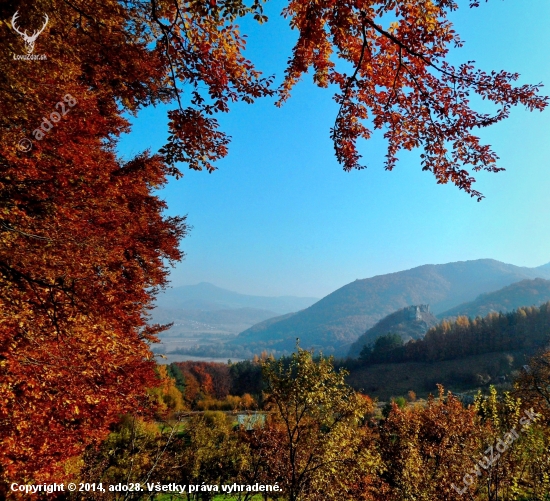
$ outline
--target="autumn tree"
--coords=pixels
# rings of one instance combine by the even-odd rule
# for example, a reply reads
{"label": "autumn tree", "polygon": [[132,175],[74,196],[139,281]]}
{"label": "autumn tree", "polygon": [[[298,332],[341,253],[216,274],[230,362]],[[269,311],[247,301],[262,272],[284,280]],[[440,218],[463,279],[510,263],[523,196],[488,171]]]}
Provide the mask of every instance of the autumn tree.
{"label": "autumn tree", "polygon": [[159,382],[156,387],[149,389],[149,393],[155,397],[158,403],[157,408],[157,419],[161,419],[182,411],[185,407],[182,394],[180,390],[177,386],[177,381],[172,378],[167,365],[159,365],[157,368],[157,373],[159,378]]}
{"label": "autumn tree", "polygon": [[[525,408],[531,408],[537,412],[538,418],[537,426],[532,428],[528,437],[530,443],[524,448],[525,470],[531,472],[532,492],[537,494],[550,492],[550,456],[548,452],[550,448],[550,350],[547,346],[529,360],[528,364],[524,366],[515,383],[514,396],[521,400]],[[546,315],[550,315],[550,304],[544,305]]]}
{"label": "autumn tree", "polygon": [[[550,410],[550,350],[547,345],[545,348],[540,349],[538,353],[529,360],[529,363],[524,366],[516,382],[517,393],[523,396],[524,399],[534,404],[539,409],[543,409]],[[550,323],[550,303],[541,306],[541,311]]]}
{"label": "autumn tree", "polygon": [[[184,438],[175,444],[175,450],[174,465],[170,473],[177,483],[184,484],[203,484],[216,485],[218,490],[221,490],[220,485],[234,483],[241,470],[248,464],[248,449],[246,444],[240,442],[238,434],[234,432],[232,424],[223,412],[209,412],[201,416],[195,416],[186,423]],[[190,494],[187,499],[207,501],[214,498],[215,491]]]}
{"label": "autumn tree", "polygon": [[512,395],[508,392],[498,395],[495,387],[490,387],[489,395],[483,396],[479,392],[476,396],[474,406],[480,418],[483,447],[473,459],[473,474],[474,482],[467,486],[463,483],[460,487],[478,499],[489,500],[527,498],[538,499],[540,494],[548,491],[548,479],[546,474],[541,472],[549,471],[547,455],[548,439],[547,427],[540,421],[541,415],[529,407],[529,403],[520,397]]}
{"label": "autumn tree", "polygon": [[267,360],[264,364],[264,379],[266,383],[266,408],[271,414],[271,419],[266,427],[256,431],[260,440],[269,451],[266,469],[270,478],[278,481],[290,501],[321,499],[371,499],[369,491],[372,487],[369,480],[377,468],[376,452],[367,446],[366,430],[361,427],[366,415],[372,410],[372,402],[360,396],[344,382],[346,371],[335,372],[331,360],[321,357],[316,361],[310,352],[299,349],[287,360]]}
{"label": "autumn tree", "polygon": [[110,434],[100,444],[89,446],[80,459],[81,467],[76,473],[70,476],[70,480],[75,483],[102,483],[106,491],[100,494],[97,490],[79,491],[72,493],[66,492],[64,499],[79,501],[94,501],[100,497],[107,501],[115,501],[143,499],[143,493],[139,492],[108,491],[108,485],[122,483],[139,483],[144,485],[148,482],[169,482],[172,478],[170,474],[175,465],[173,461],[173,450],[179,440],[177,436],[181,423],[177,422],[173,425],[160,426],[156,423],[126,414],[113,428]]}
{"label": "autumn tree", "polygon": [[438,399],[430,397],[426,407],[419,406],[400,408],[394,403],[388,417],[380,428],[380,449],[383,465],[382,477],[387,489],[381,500],[404,501],[412,499],[430,501],[435,500],[448,501],[461,499],[462,479],[473,467],[472,459],[481,447],[481,432],[475,408],[464,409],[461,403],[450,394],[446,395],[440,386]]}
{"label": "autumn tree", "polygon": [[[211,8],[195,3],[179,7],[172,2],[64,1],[8,1],[0,4],[2,50],[0,56],[0,202],[2,209],[0,232],[0,479],[23,482],[63,480],[65,459],[80,454],[90,442],[101,440],[121,414],[147,407],[146,388],[156,386],[155,364],[148,344],[160,328],[148,326],[148,311],[156,292],[167,284],[168,265],[182,257],[178,246],[187,229],[185,218],[164,216],[165,203],[155,194],[171,174],[180,175],[171,162],[182,159],[193,168],[212,168],[212,162],[225,153],[225,139],[213,130],[217,124],[210,114],[213,109],[227,110],[230,102],[241,99],[248,101],[267,93],[266,84],[242,56],[243,42],[233,23],[236,17],[256,11],[239,3]],[[177,80],[194,86],[193,102],[171,114],[171,134],[165,155],[144,152],[125,162],[115,155],[116,139],[130,128],[124,113],[134,113],[146,105],[178,100]],[[13,58],[25,51],[22,37],[13,28],[29,31],[44,24],[44,12],[50,18],[34,50],[46,54],[48,59],[35,61]],[[176,29],[181,35],[177,40],[165,30]]]}
{"label": "autumn tree", "polygon": [[[334,98],[340,107],[331,134],[337,158],[346,170],[364,168],[357,146],[357,140],[370,138],[374,130],[381,129],[388,144],[385,167],[389,171],[396,166],[398,151],[422,148],[421,161],[422,169],[432,172],[439,183],[452,182],[480,201],[482,195],[471,186],[475,180],[468,170],[498,172],[497,155],[474,134],[476,130],[496,123],[508,117],[511,107],[520,104],[531,110],[542,110],[548,105],[548,98],[539,96],[540,85],[514,85],[520,75],[504,71],[484,72],[468,62],[456,67],[447,62],[450,47],[461,47],[463,42],[448,19],[448,14],[459,7],[455,0],[327,0],[319,2],[304,0],[291,0],[282,12],[299,33],[279,94],[279,105],[287,100],[293,87],[308,70],[312,69],[314,82],[321,87],[335,86],[339,89]],[[472,93],[495,104],[496,108],[493,114],[476,111],[471,104]],[[471,0],[470,7],[478,7],[480,2]]]}
{"label": "autumn tree", "polygon": [[549,438],[547,420],[530,408],[528,402],[508,393],[499,396],[494,388],[485,396],[478,394],[473,405],[466,408],[450,393],[445,394],[440,385],[438,398],[430,397],[426,406],[417,405],[401,408],[394,403],[387,418],[381,423],[379,445],[382,460],[381,473],[383,492],[379,499],[395,501],[415,499],[444,501],[466,499],[485,501],[528,499],[543,499],[548,492],[548,450]]}
{"label": "autumn tree", "polygon": [[230,369],[227,364],[209,362],[189,361],[184,362],[177,362],[174,365],[181,373],[183,379],[184,391],[183,391],[186,402],[190,405],[196,405],[198,401],[207,397],[212,397],[218,399],[223,399],[229,395],[231,383]]}

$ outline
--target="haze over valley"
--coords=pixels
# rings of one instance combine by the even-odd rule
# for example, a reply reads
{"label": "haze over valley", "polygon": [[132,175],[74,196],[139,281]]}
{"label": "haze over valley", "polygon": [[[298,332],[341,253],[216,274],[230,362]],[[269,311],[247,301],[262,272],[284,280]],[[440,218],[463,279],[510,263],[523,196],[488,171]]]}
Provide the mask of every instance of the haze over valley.
{"label": "haze over valley", "polygon": [[[157,306],[152,313],[152,322],[163,324],[173,324],[169,330],[161,335],[162,344],[153,346],[157,353],[169,353],[175,350],[187,351],[206,346],[219,346],[254,325],[268,319],[304,309],[318,301],[318,298],[287,296],[274,297],[247,295],[220,288],[210,283],[203,282],[196,285],[180,286],[162,292],[157,301]],[[223,350],[205,356],[210,359],[223,358],[224,354]],[[170,360],[179,358],[170,356]]]}
{"label": "haze over valley", "polygon": [[[426,265],[406,270],[359,280],[347,284],[321,299],[290,296],[274,297],[246,295],[226,290],[207,283],[170,289],[160,294],[153,315],[153,322],[175,324],[161,336],[162,344],[154,346],[157,353],[170,353],[172,359],[195,357],[243,359],[266,350],[275,354],[287,354],[293,351],[298,337],[302,347],[340,356],[358,356],[364,343],[373,342],[380,331],[364,334],[378,322],[401,309],[413,306],[428,305],[430,319],[427,323],[421,318],[415,327],[404,327],[404,339],[419,338],[439,320],[464,315],[474,317],[500,311],[505,312],[524,306],[539,305],[550,300],[550,265],[545,265],[533,268],[520,267],[490,259],[482,259],[435,265]],[[416,334],[409,335],[407,329],[412,329]]]}

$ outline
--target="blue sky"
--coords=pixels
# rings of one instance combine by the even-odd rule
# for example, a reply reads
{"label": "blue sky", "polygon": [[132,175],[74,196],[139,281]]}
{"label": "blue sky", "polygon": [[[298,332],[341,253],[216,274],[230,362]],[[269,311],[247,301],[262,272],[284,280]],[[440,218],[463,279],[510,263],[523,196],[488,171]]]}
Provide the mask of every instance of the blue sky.
{"label": "blue sky", "polygon": [[[354,280],[405,269],[424,264],[483,258],[491,258],[522,266],[537,266],[550,261],[550,111],[530,113],[520,108],[513,109],[510,119],[480,132],[482,139],[494,147],[506,172],[477,175],[477,189],[487,197],[480,204],[451,185],[437,185],[431,174],[420,170],[419,151],[403,154],[394,172],[385,172],[382,165],[386,144],[378,137],[359,145],[368,169],[345,174],[335,160],[329,134],[337,110],[330,89],[317,89],[307,77],[294,90],[292,99],[279,109],[268,98],[251,105],[237,104],[229,114],[218,117],[224,131],[233,137],[228,156],[213,174],[185,170],[184,179],[174,180],[159,194],[169,204],[169,214],[187,214],[193,231],[181,244],[187,258],[172,271],[171,280],[174,286],[206,281],[242,293],[265,295],[296,295],[321,297]],[[454,64],[474,59],[480,68],[520,72],[520,83],[546,82],[545,92],[550,95],[550,32],[546,27],[550,16],[549,0],[491,0],[477,9],[467,9],[467,0],[458,1],[464,6],[450,17],[466,44],[451,54]],[[241,23],[244,32],[249,33],[247,54],[265,74],[275,74],[279,84],[296,35],[279,14],[283,4],[279,1],[266,4],[269,22],[261,27],[250,22]],[[133,131],[121,139],[119,152],[126,157],[150,147],[154,152],[166,142],[166,107],[144,109],[133,122]]]}

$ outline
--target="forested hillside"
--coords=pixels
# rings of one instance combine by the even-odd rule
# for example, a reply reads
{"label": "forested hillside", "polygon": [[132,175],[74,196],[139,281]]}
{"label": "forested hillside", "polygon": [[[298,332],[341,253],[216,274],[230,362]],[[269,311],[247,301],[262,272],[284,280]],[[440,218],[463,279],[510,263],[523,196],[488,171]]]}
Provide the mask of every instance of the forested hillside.
{"label": "forested hillside", "polygon": [[[356,389],[365,391],[374,396],[386,398],[390,395],[405,394],[409,389],[425,394],[436,389],[438,383],[465,391],[483,387],[496,382],[502,376],[506,382],[527,362],[528,358],[550,342],[550,302],[538,307],[528,307],[505,313],[492,313],[483,318],[470,319],[466,317],[460,317],[455,321],[445,321],[429,330],[423,338],[413,339],[405,343],[399,334],[393,333],[382,335],[374,342],[364,346],[359,359],[337,359],[337,365],[350,371],[349,381]],[[212,398],[222,400],[229,394],[242,396],[247,392],[260,402],[263,387],[258,357],[255,362],[247,361],[231,364],[188,362],[173,364],[181,369],[187,382],[186,401],[191,407],[208,408]],[[405,311],[400,309],[396,316],[401,317]]]}
{"label": "forested hillside", "polygon": [[365,345],[373,344],[379,337],[389,333],[396,334],[405,342],[414,339],[419,339],[424,336],[428,329],[437,325],[438,320],[429,310],[429,305],[422,305],[418,306],[411,306],[399,310],[389,315],[378,322],[364,334],[352,345],[348,354],[349,357],[357,357]]}
{"label": "forested hillside", "polygon": [[470,319],[461,316],[455,321],[445,321],[428,331],[424,338],[404,343],[396,334],[387,334],[377,339],[375,343],[364,347],[358,359],[340,360],[339,365],[350,369],[348,381],[353,387],[385,399],[391,396],[404,395],[411,390],[424,395],[435,391],[437,384],[443,384],[454,391],[467,392],[497,384],[507,389],[512,389],[511,382],[520,374],[530,358],[550,343],[550,302],[538,307],[528,307],[505,313],[492,313],[483,318]]}
{"label": "forested hillside", "polygon": [[306,309],[288,318],[262,326],[255,326],[241,333],[232,344],[245,346],[260,351],[265,348],[281,353],[293,351],[296,338],[300,338],[303,347],[321,349],[326,353],[345,355],[353,342],[380,319],[401,308],[417,304],[429,304],[436,315],[466,301],[472,300],[481,293],[490,292],[527,278],[550,278],[550,268],[525,268],[486,259],[436,265],[426,265],[408,270],[355,281],[337,290]]}
{"label": "forested hillside", "polygon": [[429,330],[422,339],[414,340],[388,351],[368,353],[364,351],[363,358],[368,363],[413,361],[418,362],[434,362],[462,358],[467,356],[537,347],[541,347],[550,341],[550,302],[538,307],[525,307],[509,313],[491,313],[483,318],[458,317],[454,322],[445,321]]}
{"label": "forested hillside", "polygon": [[481,294],[473,301],[459,305],[444,312],[437,316],[442,319],[460,316],[467,316],[473,318],[480,316],[485,316],[492,312],[507,312],[525,306],[538,306],[550,300],[550,280],[538,278],[531,280],[523,280],[505,287],[497,291]]}

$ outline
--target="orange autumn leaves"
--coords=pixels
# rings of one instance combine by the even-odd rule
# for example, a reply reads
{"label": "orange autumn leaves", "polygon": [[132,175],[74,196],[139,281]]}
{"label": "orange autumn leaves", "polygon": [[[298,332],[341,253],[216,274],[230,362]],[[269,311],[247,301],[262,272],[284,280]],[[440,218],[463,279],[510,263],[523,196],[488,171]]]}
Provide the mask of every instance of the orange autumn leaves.
{"label": "orange autumn leaves", "polygon": [[[514,85],[519,74],[502,71],[484,72],[469,62],[456,67],[446,61],[450,48],[463,45],[448,18],[448,13],[459,6],[452,0],[410,0],[390,1],[360,0],[328,0],[320,2],[292,0],[284,10],[284,14],[299,33],[280,93],[280,105],[290,96],[291,89],[309,69],[313,69],[313,79],[321,88],[333,83],[339,89],[334,98],[340,107],[331,134],[337,158],[346,170],[364,168],[357,145],[359,139],[369,139],[375,129],[382,129],[388,144],[385,165],[387,171],[396,167],[398,151],[422,148],[421,169],[431,171],[439,183],[451,182],[480,200],[483,195],[472,187],[475,180],[469,170],[499,172],[496,153],[475,134],[476,129],[496,123],[508,117],[511,107],[521,104],[530,110],[542,110],[548,105],[548,98],[539,95],[541,85]],[[496,109],[492,114],[476,111],[470,101],[474,93],[494,104]]]}
{"label": "orange autumn leaves", "polygon": [[[265,94],[265,83],[241,53],[244,46],[233,23],[236,16],[262,11],[258,6],[247,10],[237,2],[223,10],[215,6],[205,11],[199,2],[178,6],[172,2],[73,1],[21,1],[0,6],[2,38],[5,47],[0,56],[1,91],[0,192],[1,215],[0,236],[0,476],[3,480],[40,481],[63,478],[64,461],[81,453],[89,443],[103,439],[122,412],[147,412],[146,388],[156,385],[153,357],[148,344],[162,328],[147,326],[148,312],[156,291],[167,284],[168,265],[183,257],[178,244],[187,231],[185,217],[166,217],[166,204],[154,192],[167,182],[167,175],[180,173],[171,162],[182,160],[193,166],[210,168],[208,162],[222,156],[209,123],[210,104],[201,104],[199,94],[205,84],[215,107],[227,111],[228,103],[240,99],[248,101]],[[147,105],[178,100],[180,80],[197,88],[192,120],[184,119],[185,128],[179,129],[177,109],[168,144],[176,144],[165,156],[144,152],[124,162],[114,154],[118,136],[130,129],[124,113],[133,113]],[[46,61],[14,61],[11,56],[21,50],[22,41],[8,23],[16,9],[20,11],[22,28],[30,26],[47,11],[50,20],[38,43],[48,56]],[[21,137],[28,137],[67,93],[79,103],[40,141],[35,141],[31,151],[21,152],[16,147]]]}

